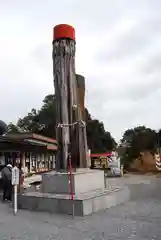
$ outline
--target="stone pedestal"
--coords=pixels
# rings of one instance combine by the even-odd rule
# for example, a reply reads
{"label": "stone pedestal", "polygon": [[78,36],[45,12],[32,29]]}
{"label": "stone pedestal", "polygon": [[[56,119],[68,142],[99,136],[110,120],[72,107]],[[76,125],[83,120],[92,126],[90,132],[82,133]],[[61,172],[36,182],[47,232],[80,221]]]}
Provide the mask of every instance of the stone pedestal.
{"label": "stone pedestal", "polygon": [[64,173],[52,172],[43,174],[42,181],[41,192],[30,192],[23,194],[19,197],[19,208],[26,209],[38,211],[45,211],[54,213],[73,214],[73,208],[74,210],[74,215],[78,216],[82,216],[91,214],[100,210],[103,210],[129,200],[130,194],[128,187],[119,187],[115,186],[105,189],[104,172],[100,170],[80,169],[77,171],[72,173],[73,190],[74,194],[74,200],[71,199],[71,196],[68,173]]}
{"label": "stone pedestal", "polygon": [[[76,195],[83,193],[84,193],[97,190],[104,190],[104,172],[99,170],[81,169],[80,169],[75,172],[72,172],[72,177],[73,193]],[[68,173],[58,172],[53,171],[48,173],[43,174],[42,179],[42,192],[44,193],[65,194],[69,194],[71,190],[70,189],[69,179],[69,175]]]}

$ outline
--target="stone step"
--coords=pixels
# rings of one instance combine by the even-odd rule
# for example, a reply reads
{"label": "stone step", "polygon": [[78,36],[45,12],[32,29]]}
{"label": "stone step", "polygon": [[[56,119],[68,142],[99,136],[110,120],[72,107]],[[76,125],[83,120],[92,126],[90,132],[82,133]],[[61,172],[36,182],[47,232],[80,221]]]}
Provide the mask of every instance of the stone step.
{"label": "stone step", "polygon": [[98,190],[82,194],[75,196],[74,200],[71,200],[71,196],[68,194],[55,194],[35,192],[29,192],[19,196],[18,202],[19,208],[23,209],[27,209],[33,211],[44,211],[52,213],[60,213],[72,215],[73,213],[73,207],[74,209],[74,215],[79,216],[89,215],[93,213],[98,211],[107,209],[111,207],[129,200],[130,198],[130,192],[127,186],[122,186],[124,187],[119,187],[111,189],[105,189],[105,191]]}

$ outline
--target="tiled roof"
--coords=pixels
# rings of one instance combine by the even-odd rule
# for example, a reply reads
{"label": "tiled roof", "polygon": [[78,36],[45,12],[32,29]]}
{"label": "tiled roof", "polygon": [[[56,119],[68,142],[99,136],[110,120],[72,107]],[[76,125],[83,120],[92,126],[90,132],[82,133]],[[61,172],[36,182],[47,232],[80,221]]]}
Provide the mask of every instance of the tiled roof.
{"label": "tiled roof", "polygon": [[[40,139],[36,138],[28,138],[24,137],[26,138],[11,137],[10,135],[5,135],[7,136],[0,136],[0,144],[3,143],[12,143],[10,144],[14,143],[21,144],[28,146],[26,145],[31,146],[39,146],[44,147],[49,150],[57,150],[57,146],[55,142],[51,142],[47,141],[46,142]],[[36,140],[34,141],[29,141],[31,140]]]}
{"label": "tiled roof", "polygon": [[55,139],[46,137],[44,136],[33,133],[27,132],[23,132],[25,133],[13,133],[15,134],[11,133],[7,134],[6,136],[13,139],[26,139],[30,138],[30,139],[32,138],[33,139],[42,141],[48,143],[52,143],[57,144],[57,141]]}

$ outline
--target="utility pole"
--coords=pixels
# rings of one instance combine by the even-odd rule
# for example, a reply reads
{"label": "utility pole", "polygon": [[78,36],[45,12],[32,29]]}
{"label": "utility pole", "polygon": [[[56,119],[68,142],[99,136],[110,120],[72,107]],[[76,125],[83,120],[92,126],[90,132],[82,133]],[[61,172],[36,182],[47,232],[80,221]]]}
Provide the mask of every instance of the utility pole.
{"label": "utility pole", "polygon": [[57,161],[57,170],[67,170],[68,168],[67,160],[69,152],[69,144],[71,147],[71,159],[73,168],[86,167],[87,165],[87,153],[86,128],[85,121],[81,117],[81,113],[79,101],[78,88],[75,70],[75,53],[76,49],[75,47],[76,43],[75,38],[75,30],[72,26],[65,24],[61,24],[54,27],[53,32],[53,71],[55,91],[56,101],[56,111],[57,123],[56,136],[58,143],[58,153],[56,163]]}

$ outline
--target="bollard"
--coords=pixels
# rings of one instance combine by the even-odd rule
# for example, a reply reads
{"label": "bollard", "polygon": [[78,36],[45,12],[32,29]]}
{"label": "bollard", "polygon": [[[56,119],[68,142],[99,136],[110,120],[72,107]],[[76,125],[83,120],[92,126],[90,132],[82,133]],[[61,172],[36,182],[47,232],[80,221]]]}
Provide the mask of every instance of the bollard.
{"label": "bollard", "polygon": [[19,183],[19,169],[15,166],[12,170],[12,184],[14,187],[14,205],[13,203],[14,210],[13,208],[14,212],[14,215],[18,214],[17,213],[17,209],[18,211],[17,206],[17,191]]}

